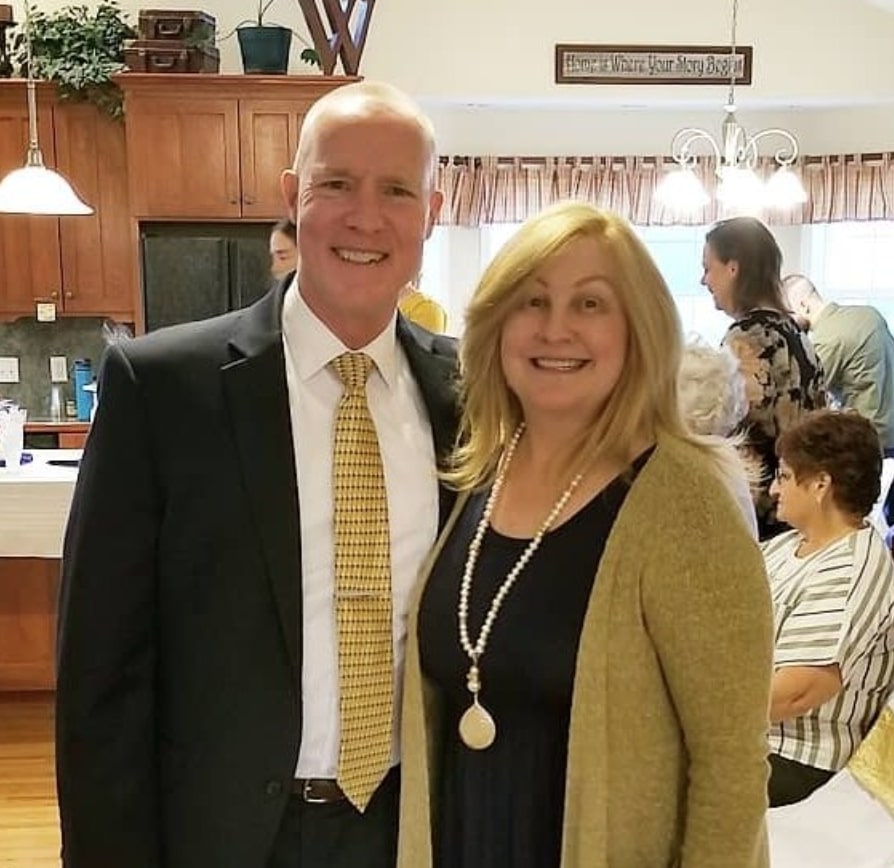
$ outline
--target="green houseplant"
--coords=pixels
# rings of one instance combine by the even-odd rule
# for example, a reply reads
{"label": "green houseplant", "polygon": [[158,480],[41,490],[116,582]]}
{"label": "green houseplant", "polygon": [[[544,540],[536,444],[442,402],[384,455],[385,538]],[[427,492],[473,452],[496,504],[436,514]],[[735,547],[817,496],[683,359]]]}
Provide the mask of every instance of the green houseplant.
{"label": "green houseplant", "polygon": [[[83,5],[66,6],[49,13],[30,7],[30,38],[32,51],[33,77],[56,82],[60,99],[85,100],[93,103],[113,117],[120,118],[123,114],[123,99],[121,91],[110,78],[124,69],[124,41],[137,35],[116,2],[101,2],[92,13]],[[15,61],[21,75],[27,74],[27,51],[24,29],[20,28],[16,33],[13,43]]]}
{"label": "green houseplant", "polygon": [[292,34],[305,46],[300,54],[301,60],[312,66],[320,66],[319,58],[316,52],[301,35],[289,28],[278,24],[265,23],[265,15],[276,0],[258,0],[256,18],[242,21],[235,28],[240,47],[244,71],[249,74],[283,74],[287,73]]}

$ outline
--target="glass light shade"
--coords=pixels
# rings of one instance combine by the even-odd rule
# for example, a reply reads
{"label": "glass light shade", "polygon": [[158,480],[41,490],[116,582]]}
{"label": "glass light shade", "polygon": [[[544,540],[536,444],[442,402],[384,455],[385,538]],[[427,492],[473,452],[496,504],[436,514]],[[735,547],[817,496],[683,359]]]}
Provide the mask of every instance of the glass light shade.
{"label": "glass light shade", "polygon": [[663,206],[671,210],[681,213],[690,213],[698,210],[708,204],[709,198],[702,184],[690,168],[683,168],[664,174],[655,192],[656,197]]}
{"label": "glass light shade", "polygon": [[771,176],[766,185],[767,202],[770,207],[778,209],[789,209],[806,202],[808,197],[801,181],[791,170],[785,167],[781,167]]}
{"label": "glass light shade", "polygon": [[43,215],[89,215],[93,213],[93,209],[81,200],[66,180],[56,172],[42,166],[29,165],[12,171],[0,181],[0,213]]}
{"label": "glass light shade", "polygon": [[766,205],[766,190],[765,186],[751,169],[741,167],[725,166],[720,169],[720,181],[717,191],[717,198],[722,204],[727,212],[738,214],[753,214],[760,211]]}

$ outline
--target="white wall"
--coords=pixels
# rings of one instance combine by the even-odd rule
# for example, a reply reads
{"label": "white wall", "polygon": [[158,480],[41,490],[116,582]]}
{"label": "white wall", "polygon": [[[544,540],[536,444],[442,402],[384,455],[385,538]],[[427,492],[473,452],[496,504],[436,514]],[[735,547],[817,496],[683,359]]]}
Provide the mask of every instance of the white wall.
{"label": "white wall", "polygon": [[[726,94],[725,86],[629,86],[557,85],[553,82],[554,44],[562,42],[605,43],[728,44],[731,0],[621,0],[387,0],[380,0],[375,8],[361,71],[366,77],[388,79],[417,96],[436,119],[442,153],[555,154],[666,154],[674,130],[695,123],[718,130]],[[738,42],[754,46],[753,86],[737,88],[741,123],[753,130],[780,123],[799,135],[804,153],[894,150],[894,14],[863,0],[740,0]],[[201,8],[216,16],[221,37],[254,12],[256,5],[239,0],[167,0],[165,8]],[[274,0],[266,19],[307,32],[297,0]],[[238,73],[242,70],[235,37],[221,43],[222,72]],[[293,45],[292,74],[312,71],[297,58],[302,45]],[[123,0],[122,7],[135,18],[145,0]],[[71,0],[41,0],[41,9],[55,9]],[[20,19],[23,0],[16,0],[16,14]]]}
{"label": "white wall", "polygon": [[[436,127],[441,152],[450,154],[543,155],[652,155],[669,153],[671,139],[675,131],[685,126],[702,126],[719,137],[723,114],[721,98],[712,109],[573,108],[545,108],[457,107],[425,103]],[[894,106],[893,102],[882,106],[798,109],[784,111],[748,110],[743,108],[737,113],[738,120],[751,132],[778,126],[786,127],[798,137],[803,154],[829,154],[886,151],[894,150]]]}

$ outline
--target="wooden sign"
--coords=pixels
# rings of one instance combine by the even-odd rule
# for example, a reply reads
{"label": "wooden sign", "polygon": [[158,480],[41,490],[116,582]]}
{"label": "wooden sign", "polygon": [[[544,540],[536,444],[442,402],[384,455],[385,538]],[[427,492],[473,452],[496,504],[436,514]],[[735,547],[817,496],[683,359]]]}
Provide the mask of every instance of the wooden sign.
{"label": "wooden sign", "polygon": [[[337,59],[341,58],[345,75],[357,75],[368,33],[375,0],[298,0],[321,63],[323,75],[332,75]],[[322,11],[329,25],[324,25]]]}
{"label": "wooden sign", "polygon": [[565,84],[694,84],[729,84],[735,66],[735,84],[751,85],[753,50],[752,46],[737,46],[734,61],[728,46],[611,45],[559,44],[555,46],[555,82]]}

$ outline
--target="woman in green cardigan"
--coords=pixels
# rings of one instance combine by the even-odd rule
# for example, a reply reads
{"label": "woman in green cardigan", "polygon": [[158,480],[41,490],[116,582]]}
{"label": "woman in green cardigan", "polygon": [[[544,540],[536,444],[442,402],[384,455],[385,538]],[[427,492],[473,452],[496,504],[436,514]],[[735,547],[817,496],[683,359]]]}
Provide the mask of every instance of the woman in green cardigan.
{"label": "woman in green cardigan", "polygon": [[563,203],[528,221],[498,254],[485,273],[469,308],[462,346],[463,438],[449,478],[461,495],[431,558],[410,619],[404,696],[400,868],[762,868],[767,864],[765,833],[768,703],[772,655],[772,617],[763,562],[729,490],[744,471],[723,443],[689,434],[680,421],[675,384],[681,349],[680,327],[672,299],[648,253],[625,221],[581,203]]}

